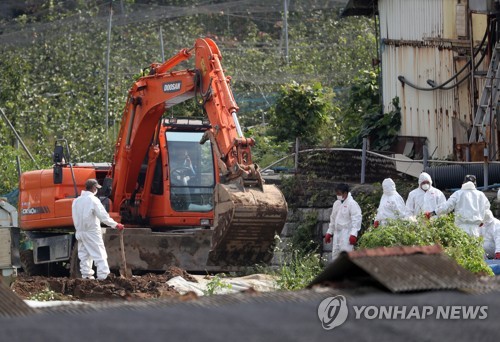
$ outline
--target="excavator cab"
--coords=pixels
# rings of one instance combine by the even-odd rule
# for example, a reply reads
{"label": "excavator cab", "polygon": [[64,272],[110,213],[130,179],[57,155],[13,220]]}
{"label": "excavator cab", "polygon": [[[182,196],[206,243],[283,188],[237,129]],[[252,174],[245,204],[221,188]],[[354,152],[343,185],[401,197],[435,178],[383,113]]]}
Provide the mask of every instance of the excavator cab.
{"label": "excavator cab", "polygon": [[209,141],[199,144],[204,132],[167,131],[166,136],[168,155],[168,165],[170,185],[170,200],[173,210],[179,212],[210,212],[213,208],[213,203],[212,196],[215,183],[214,161],[212,147]]}

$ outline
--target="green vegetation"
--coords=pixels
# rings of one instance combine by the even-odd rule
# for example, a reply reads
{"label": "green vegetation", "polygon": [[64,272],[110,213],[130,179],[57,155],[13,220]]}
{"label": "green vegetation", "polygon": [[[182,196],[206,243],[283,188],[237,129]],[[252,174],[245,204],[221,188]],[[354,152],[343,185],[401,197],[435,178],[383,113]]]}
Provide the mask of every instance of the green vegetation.
{"label": "green vegetation", "polygon": [[266,270],[266,273],[270,273],[276,277],[276,287],[283,290],[296,290],[305,288],[323,269],[325,265],[325,261],[320,258],[319,250],[321,241],[317,241],[317,234],[316,230],[318,221],[317,212],[313,210],[305,213],[297,227],[293,230],[292,237],[285,242],[276,235],[276,246],[274,252],[278,260],[278,265],[277,269]]}
{"label": "green vegetation", "polygon": [[358,148],[362,148],[362,141],[363,137],[369,137],[370,141],[370,149],[375,150],[384,151],[389,150],[397,138],[401,125],[401,108],[397,97],[392,100],[392,110],[387,113],[383,112],[379,90],[378,75],[377,71],[365,71],[361,76],[356,78],[350,90],[347,105],[342,116],[337,117],[342,120],[338,124],[343,128],[340,131],[347,146]]}
{"label": "green vegetation", "polygon": [[318,215],[316,211],[311,211],[304,214],[304,216],[294,231],[292,236],[291,245],[297,250],[301,251],[301,253],[306,255],[313,254],[319,250],[320,246],[320,241],[316,241],[317,232],[316,232],[318,220],[317,221]]}
{"label": "green vegetation", "polygon": [[[252,156],[253,160],[263,167],[265,167],[278,160],[288,155],[292,146],[288,141],[278,142],[274,136],[269,133],[270,128],[267,124],[266,126],[258,125],[248,129],[245,134],[254,138],[256,142],[255,146],[252,149]],[[293,166],[293,160],[288,160],[289,166]],[[283,161],[279,166],[287,165],[287,161]]]}
{"label": "green vegetation", "polygon": [[365,70],[354,78],[352,87],[350,88],[348,100],[343,115],[339,118],[341,122],[337,123],[343,127],[342,133],[344,141],[347,141],[349,145],[358,145],[361,138],[359,134],[365,118],[376,115],[382,111],[380,99],[378,79],[378,75],[376,71],[369,71]]}
{"label": "green vegetation", "polygon": [[304,143],[311,145],[315,145],[320,141],[323,128],[329,123],[329,115],[331,115],[331,111],[332,93],[325,93],[325,91],[319,83],[312,85],[300,85],[294,82],[281,87],[276,104],[273,108],[270,123],[273,128],[273,132],[278,141],[294,141],[297,137]]}
{"label": "green vegetation", "polygon": [[232,288],[232,285],[228,283],[223,281],[221,277],[225,276],[222,273],[221,275],[217,275],[213,276],[211,280],[207,284],[206,290],[203,291],[205,296],[213,295],[219,293],[221,290],[230,289]]}
{"label": "green vegetation", "polygon": [[[21,149],[17,149],[8,145],[1,146],[0,157],[0,163],[1,167],[0,172],[1,177],[0,178],[0,194],[6,193],[18,186],[18,175],[16,158],[19,157],[22,171],[23,170],[35,169],[35,163],[30,159],[26,155]],[[45,160],[38,155],[33,156],[40,167],[46,167],[50,165],[50,160]]]}
{"label": "green vegetation", "polygon": [[481,239],[470,236],[454,224],[454,220],[453,215],[449,215],[430,220],[428,220],[421,216],[415,221],[395,220],[382,227],[371,229],[363,234],[358,243],[358,248],[367,248],[399,246],[419,246],[439,244],[443,247],[446,254],[455,260],[462,266],[472,272],[478,274],[494,275],[491,270],[484,261],[484,252]]}
{"label": "green vegetation", "polygon": [[61,295],[57,293],[52,290],[47,289],[45,290],[40,292],[32,295],[28,298],[29,300],[40,301],[46,301],[61,300]]}
{"label": "green vegetation", "polygon": [[[317,122],[321,127],[312,141],[324,144],[341,143],[345,140],[338,135],[343,119],[338,116],[346,108],[349,88],[368,70],[376,49],[373,20],[366,18],[340,18],[338,8],[317,0],[302,0],[291,3],[289,15],[289,64],[284,61],[282,8],[268,1],[259,0],[236,2],[190,0],[150,1],[132,0],[114,1],[109,76],[109,115],[105,110],[105,96],[107,33],[110,3],[95,0],[71,2],[44,0],[17,7],[14,17],[0,20],[0,104],[31,151],[44,167],[50,166],[54,140],[61,137],[68,139],[74,162],[94,162],[111,161],[115,142],[128,90],[141,69],[161,60],[159,28],[163,31],[166,59],[182,48],[192,46],[197,37],[213,38],[220,48],[227,75],[232,76],[232,89],[239,107],[240,123],[256,135],[255,162],[265,166],[274,158],[288,153],[291,146],[276,139],[268,125],[271,113],[282,89],[297,89],[304,93],[310,87],[315,99],[311,106],[306,103],[302,109],[321,108]],[[17,183],[17,174],[10,165],[0,170],[0,193],[9,192]],[[15,146],[14,136],[0,119],[0,146]],[[195,114],[195,106],[191,102],[174,108],[167,114],[177,116]],[[0,157],[3,165],[5,160],[12,161],[11,152],[3,150]],[[23,171],[33,169],[34,165],[24,162]],[[251,12],[255,8],[260,8],[258,13]],[[22,160],[28,159],[21,151]],[[185,63],[180,68],[191,66]]]}
{"label": "green vegetation", "polygon": [[324,269],[325,263],[321,259],[319,254],[313,253],[302,254],[300,251],[295,249],[287,256],[287,260],[281,263],[278,269],[275,273],[277,277],[276,283],[278,288],[284,290],[296,290],[303,289]]}
{"label": "green vegetation", "polygon": [[316,251],[305,251],[293,245],[293,243],[289,243],[283,244],[283,241],[277,235],[276,237],[277,243],[274,251],[275,255],[278,255],[278,263],[279,265],[277,269],[267,269],[263,271],[276,277],[276,285],[278,289],[285,290],[297,290],[305,288],[324,268],[325,264],[325,261],[321,259],[320,254]]}

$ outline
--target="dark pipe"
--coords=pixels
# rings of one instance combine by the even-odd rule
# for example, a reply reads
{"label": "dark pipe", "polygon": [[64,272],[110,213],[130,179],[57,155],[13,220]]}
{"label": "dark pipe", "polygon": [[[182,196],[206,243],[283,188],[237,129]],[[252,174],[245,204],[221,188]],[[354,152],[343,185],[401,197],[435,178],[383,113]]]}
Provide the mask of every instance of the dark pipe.
{"label": "dark pipe", "polygon": [[[425,168],[424,171],[430,175],[433,181],[433,185],[441,190],[461,187],[464,177],[469,174],[475,175],[477,180],[477,186],[480,187],[484,185],[484,166],[481,162],[477,164],[449,165],[437,166],[433,166]],[[489,183],[492,184],[500,183],[500,164],[489,164],[488,167],[489,179]]]}
{"label": "dark pipe", "polygon": [[[398,76],[398,80],[405,84],[409,85],[409,86],[418,90],[425,91],[433,91],[439,89],[447,90],[455,87],[462,83],[466,79],[470,76],[471,72],[470,72],[463,78],[455,84],[449,87],[443,87],[452,81],[460,75],[466,68],[470,66],[473,60],[481,50],[485,42],[488,35],[488,30],[486,30],[482,40],[478,49],[473,53],[473,57],[453,76],[449,79],[440,85],[433,86],[432,88],[423,88],[416,85],[406,80],[404,76]],[[484,52],[479,62],[474,66],[474,69],[478,67],[484,58],[486,54]],[[427,82],[429,83],[429,79]]]}

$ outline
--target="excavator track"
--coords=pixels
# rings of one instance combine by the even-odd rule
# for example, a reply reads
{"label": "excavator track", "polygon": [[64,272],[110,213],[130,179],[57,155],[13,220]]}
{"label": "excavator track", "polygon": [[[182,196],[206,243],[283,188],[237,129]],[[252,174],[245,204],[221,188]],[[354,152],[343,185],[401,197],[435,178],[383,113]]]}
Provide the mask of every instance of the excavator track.
{"label": "excavator track", "polygon": [[236,183],[232,184],[219,184],[215,187],[214,196],[216,202],[214,216],[214,229],[211,249],[209,253],[208,265],[229,266],[233,265],[248,266],[269,262],[273,256],[274,236],[280,234],[284,226],[287,215],[287,204],[283,195],[276,186],[264,184],[262,190],[258,188],[243,188]]}

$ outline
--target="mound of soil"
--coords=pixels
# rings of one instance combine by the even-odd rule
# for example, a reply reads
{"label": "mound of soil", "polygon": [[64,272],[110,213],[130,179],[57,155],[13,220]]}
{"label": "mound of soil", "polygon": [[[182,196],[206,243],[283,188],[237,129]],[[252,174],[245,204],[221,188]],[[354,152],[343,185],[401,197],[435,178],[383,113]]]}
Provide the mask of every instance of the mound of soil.
{"label": "mound of soil", "polygon": [[184,270],[178,267],[172,266],[170,266],[166,272],[164,274],[168,279],[169,280],[172,278],[179,276],[183,278],[188,281],[197,283],[198,281],[188,273]]}
{"label": "mound of soil", "polygon": [[31,277],[20,275],[12,285],[11,287],[15,293],[24,299],[28,299],[37,294],[49,291],[55,291],[54,299],[82,299],[87,300],[136,299],[161,298],[175,296],[179,295],[177,291],[172,287],[165,284],[168,280],[176,276],[181,276],[190,281],[194,279],[183,270],[176,268],[171,268],[164,274],[146,274],[142,276],[134,276],[128,279],[119,277],[112,274],[105,280],[92,280],[61,278],[45,277],[35,276]]}

